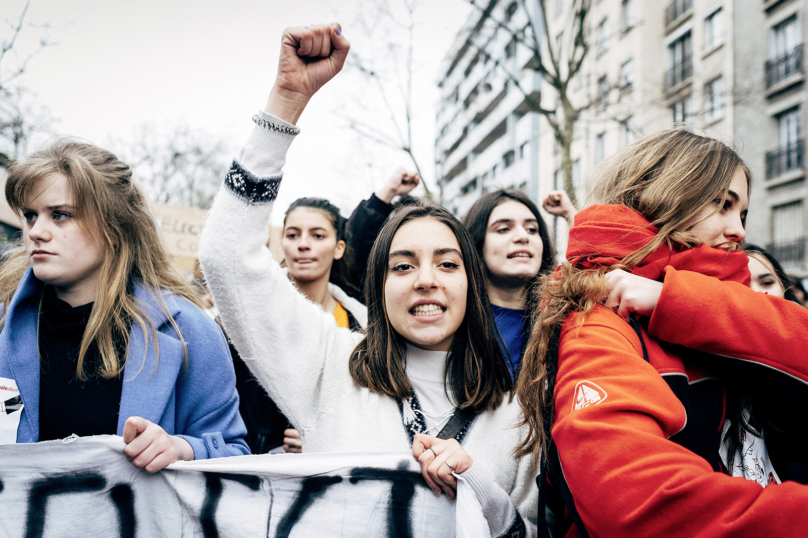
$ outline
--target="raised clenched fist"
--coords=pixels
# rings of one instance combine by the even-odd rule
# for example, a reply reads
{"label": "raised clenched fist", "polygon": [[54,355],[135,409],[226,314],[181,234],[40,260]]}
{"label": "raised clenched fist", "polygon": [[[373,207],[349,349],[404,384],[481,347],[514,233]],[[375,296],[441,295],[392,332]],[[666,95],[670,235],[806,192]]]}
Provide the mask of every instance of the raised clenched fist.
{"label": "raised clenched fist", "polygon": [[310,98],[342,69],[351,45],[342,33],[341,26],[337,23],[315,25],[308,27],[291,27],[284,30],[276,79],[267,102],[266,112],[292,124],[296,123]]}
{"label": "raised clenched fist", "polygon": [[542,206],[549,214],[556,216],[562,216],[572,225],[574,221],[574,217],[577,211],[565,190],[555,190],[549,192],[542,202]]}
{"label": "raised clenched fist", "polygon": [[420,176],[415,171],[409,171],[404,168],[398,168],[388,179],[385,183],[375,194],[381,200],[389,204],[395,196],[405,195],[412,191],[420,182]]}

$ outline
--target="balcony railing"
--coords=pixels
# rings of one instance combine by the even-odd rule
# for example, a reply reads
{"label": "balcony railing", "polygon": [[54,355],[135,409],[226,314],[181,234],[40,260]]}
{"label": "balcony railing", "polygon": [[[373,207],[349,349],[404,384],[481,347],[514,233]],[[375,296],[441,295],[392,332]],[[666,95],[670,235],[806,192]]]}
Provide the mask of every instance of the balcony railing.
{"label": "balcony railing", "polygon": [[766,179],[773,179],[779,177],[792,170],[798,170],[803,168],[803,140],[799,139],[766,154]]}
{"label": "balcony railing", "polygon": [[780,82],[794,75],[803,73],[803,45],[801,44],[790,51],[778,57],[766,61],[766,88],[768,89]]}
{"label": "balcony railing", "polygon": [[692,76],[692,57],[688,56],[681,62],[674,65],[673,69],[667,72],[665,76],[665,90],[667,91],[681,83]]}
{"label": "balcony railing", "polygon": [[666,9],[665,20],[666,27],[671,24],[691,9],[693,4],[692,0],[674,0]]}
{"label": "balcony railing", "polygon": [[804,237],[794,240],[777,243],[771,243],[766,246],[767,251],[784,266],[789,267],[802,266],[804,260],[805,254],[806,239]]}

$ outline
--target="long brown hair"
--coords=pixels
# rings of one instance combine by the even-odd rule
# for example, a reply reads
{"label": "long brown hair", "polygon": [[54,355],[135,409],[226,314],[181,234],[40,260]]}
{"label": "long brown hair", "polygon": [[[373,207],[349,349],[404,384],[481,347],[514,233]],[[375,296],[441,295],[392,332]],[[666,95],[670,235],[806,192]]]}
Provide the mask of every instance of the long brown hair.
{"label": "long brown hair", "polygon": [[517,451],[518,456],[532,453],[536,462],[542,450],[546,451],[553,418],[553,400],[554,370],[548,367],[549,346],[554,334],[571,312],[580,312],[579,323],[583,323],[585,316],[608,296],[610,288],[604,276],[606,272],[619,268],[629,270],[665,243],[672,248],[676,244],[692,248],[700,242],[683,225],[716,198],[725,199],[733,176],[740,170],[745,174],[751,191],[752,174],[735,151],[723,142],[682,130],[661,131],[638,141],[607,160],[594,170],[590,181],[593,186],[590,198],[597,203],[622,205],[635,210],[659,230],[654,239],[624,258],[621,264],[595,271],[578,269],[565,261],[559,272],[543,277],[537,292],[541,307],[533,316],[533,329],[523,358],[517,393],[530,432]]}
{"label": "long brown hair", "polygon": [[462,221],[469,232],[475,243],[478,255],[487,271],[489,270],[483,255],[485,240],[487,233],[490,216],[494,209],[501,204],[510,200],[521,203],[530,210],[536,219],[543,248],[539,274],[551,271],[556,266],[556,258],[554,245],[547,226],[536,204],[525,194],[520,191],[512,189],[499,189],[482,195],[472,206]]}
{"label": "long brown hair", "polygon": [[476,412],[498,408],[507,392],[512,397],[513,388],[508,369],[497,340],[497,332],[487,293],[483,268],[471,238],[460,222],[446,208],[420,200],[417,204],[400,207],[388,218],[371,250],[365,291],[368,310],[368,325],[365,336],[352,352],[349,365],[352,377],[358,385],[394,398],[405,399],[411,397],[412,385],[405,373],[404,339],[395,330],[390,322],[384,297],[384,290],[389,264],[389,252],[394,236],[401,226],[416,219],[431,218],[449,227],[457,239],[463,258],[468,283],[465,316],[453,339],[447,358],[444,379],[447,396],[450,388],[458,408],[470,408]]}
{"label": "long brown hair", "polygon": [[[131,283],[137,282],[149,291],[182,341],[185,359],[188,355],[184,340],[163,299],[163,291],[167,291],[201,306],[196,292],[183,279],[172,265],[159,237],[155,222],[141,189],[133,182],[131,168],[110,152],[90,144],[70,139],[61,139],[22,162],[13,164],[9,169],[5,192],[7,203],[21,217],[28,197],[39,181],[55,174],[62,174],[66,179],[76,213],[77,225],[98,243],[104,253],[95,302],[82,339],[78,358],[77,373],[79,380],[97,374],[110,379],[118,375],[125,369],[126,353],[119,357],[116,352],[115,335],[123,339],[124,349],[128,351],[130,323],[137,323],[143,331],[147,350],[149,334],[154,341],[156,361],[159,356],[155,325],[136,303],[131,291]],[[24,247],[18,246],[6,255],[0,271],[0,303],[8,305],[23,275],[30,265]],[[101,359],[97,372],[86,372],[84,362],[87,351],[93,340],[97,344]],[[0,328],[5,324],[6,309],[0,321]]]}

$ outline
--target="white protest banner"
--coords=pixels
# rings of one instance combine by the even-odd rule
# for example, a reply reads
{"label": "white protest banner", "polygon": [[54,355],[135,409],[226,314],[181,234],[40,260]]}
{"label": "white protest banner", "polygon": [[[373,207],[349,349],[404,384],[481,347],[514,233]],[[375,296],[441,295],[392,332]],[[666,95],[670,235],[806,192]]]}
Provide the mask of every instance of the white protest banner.
{"label": "white protest banner", "polygon": [[223,537],[444,537],[477,538],[489,534],[473,491],[461,482],[456,503],[444,495],[437,497],[425,485],[418,465],[408,453],[269,455],[236,457],[177,463],[153,476],[134,467],[125,457],[123,439],[112,435],[33,444],[0,445],[0,537],[38,537],[85,536],[136,538],[164,536]]}
{"label": "white protest banner", "polygon": [[16,382],[12,379],[0,377],[0,445],[5,444],[10,444],[15,442],[22,412],[24,406],[22,402]]}

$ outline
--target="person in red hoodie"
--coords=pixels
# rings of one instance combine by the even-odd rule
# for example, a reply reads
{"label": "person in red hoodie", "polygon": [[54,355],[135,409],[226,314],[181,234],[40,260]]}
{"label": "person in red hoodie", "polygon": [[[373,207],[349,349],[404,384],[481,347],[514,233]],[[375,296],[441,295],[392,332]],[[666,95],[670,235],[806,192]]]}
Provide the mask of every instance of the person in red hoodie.
{"label": "person in red hoodie", "polygon": [[570,234],[567,259],[540,287],[542,302],[523,361],[518,394],[531,433],[519,452],[541,455],[540,496],[540,536],[663,536],[668,537],[803,536],[808,504],[807,467],[808,413],[808,363],[805,358],[807,311],[788,301],[751,291],[747,255],[741,250],[752,175],[737,153],[722,142],[683,131],[665,131],[634,143],[593,171],[593,197],[600,202],[579,213]]}

